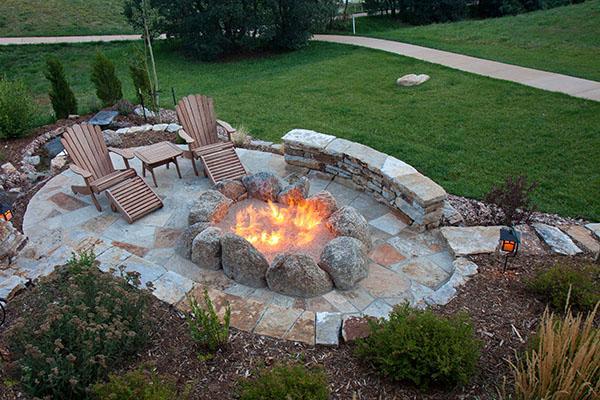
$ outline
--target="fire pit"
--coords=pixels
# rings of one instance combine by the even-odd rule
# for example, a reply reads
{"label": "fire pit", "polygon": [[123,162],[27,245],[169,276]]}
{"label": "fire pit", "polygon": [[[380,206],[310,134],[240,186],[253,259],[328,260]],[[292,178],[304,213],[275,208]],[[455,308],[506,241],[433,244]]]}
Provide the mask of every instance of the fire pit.
{"label": "fire pit", "polygon": [[288,182],[284,184],[273,174],[263,172],[243,178],[241,181],[226,181],[201,194],[192,207],[189,217],[190,226],[183,235],[180,250],[200,267],[217,270],[222,268],[225,275],[241,284],[253,287],[268,287],[275,292],[300,297],[311,297],[321,295],[335,288],[345,290],[354,288],[360,280],[367,276],[367,255],[371,246],[367,222],[353,207],[338,207],[335,199],[329,192],[323,191],[309,197],[309,181],[304,177],[288,177]]}

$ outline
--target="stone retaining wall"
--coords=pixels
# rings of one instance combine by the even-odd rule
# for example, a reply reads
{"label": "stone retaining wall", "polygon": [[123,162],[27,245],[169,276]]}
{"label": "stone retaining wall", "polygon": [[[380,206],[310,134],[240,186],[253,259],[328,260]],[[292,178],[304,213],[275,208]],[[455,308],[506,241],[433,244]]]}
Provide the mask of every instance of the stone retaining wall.
{"label": "stone retaining wall", "polygon": [[400,160],[364,145],[330,135],[308,130],[295,129],[283,136],[284,156],[287,163],[327,173],[350,180],[360,189],[370,193],[380,200],[388,204],[410,218],[414,225],[427,229],[438,227],[441,222],[444,201],[447,195],[444,189],[433,181],[420,173],[414,168]]}

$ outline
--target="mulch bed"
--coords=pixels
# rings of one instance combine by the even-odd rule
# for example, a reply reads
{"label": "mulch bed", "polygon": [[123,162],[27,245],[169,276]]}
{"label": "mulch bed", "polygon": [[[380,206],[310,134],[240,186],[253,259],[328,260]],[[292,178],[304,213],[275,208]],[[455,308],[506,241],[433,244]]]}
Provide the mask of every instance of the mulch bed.
{"label": "mulch bed", "polygon": [[[175,310],[158,301],[153,302],[150,313],[156,321],[151,346],[127,367],[132,368],[143,363],[153,365],[159,373],[169,376],[176,380],[180,388],[192,387],[192,399],[234,399],[237,380],[251,375],[258,368],[281,362],[299,362],[309,366],[317,365],[325,367],[333,399],[457,399],[470,398],[495,399],[506,378],[507,391],[511,389],[511,373],[508,361],[526,348],[528,339],[534,335],[545,305],[528,292],[524,282],[537,271],[557,262],[581,262],[557,256],[532,258],[518,257],[512,261],[510,270],[502,274],[500,261],[493,256],[480,256],[475,259],[481,271],[470,281],[460,288],[458,295],[447,306],[434,308],[435,312],[445,315],[466,312],[473,322],[477,336],[482,342],[482,351],[477,374],[466,387],[450,390],[434,389],[423,393],[411,385],[395,383],[380,377],[366,365],[353,356],[354,344],[343,344],[338,347],[310,346],[250,334],[232,329],[229,347],[216,355],[214,359],[204,362],[197,358],[197,349],[191,340],[185,323]],[[15,321],[14,310],[23,310],[29,296],[25,294],[17,297],[11,305],[7,325]],[[0,386],[0,400],[18,399],[18,389]],[[0,354],[3,354],[1,335],[4,328],[0,330]]]}

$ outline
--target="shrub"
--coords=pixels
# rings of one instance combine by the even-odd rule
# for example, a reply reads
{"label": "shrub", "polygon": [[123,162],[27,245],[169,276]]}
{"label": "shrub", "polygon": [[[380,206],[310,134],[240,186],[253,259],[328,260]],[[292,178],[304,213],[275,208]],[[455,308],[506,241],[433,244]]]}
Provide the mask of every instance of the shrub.
{"label": "shrub", "polygon": [[130,274],[123,279],[118,279],[109,274],[104,274],[96,268],[94,255],[90,252],[74,256],[65,267],[60,268],[37,286],[32,293],[36,300],[38,312],[29,314],[14,325],[8,335],[10,349],[20,369],[20,381],[25,391],[36,397],[48,396],[57,399],[88,399],[88,385],[105,378],[109,368],[115,368],[143,347],[147,341],[147,321],[144,315],[150,294],[132,287],[129,283],[139,283],[139,279]]}
{"label": "shrub", "polygon": [[517,358],[515,364],[511,363],[515,380],[515,393],[517,399],[526,400],[568,400],[572,399],[585,400],[595,399],[600,391],[600,380],[598,375],[600,370],[600,332],[594,325],[598,304],[585,319],[580,313],[577,317],[568,312],[563,318],[555,316],[546,309],[542,317],[538,334],[536,338],[537,344],[534,349],[527,352],[522,359]]}
{"label": "shrub", "polygon": [[126,116],[134,112],[135,106],[129,101],[125,99],[120,99],[115,105],[116,110],[122,115]]}
{"label": "shrub", "polygon": [[334,0],[231,0],[226,2],[219,0],[208,0],[200,2],[193,0],[152,0],[152,6],[162,15],[162,29],[170,36],[176,38],[186,51],[201,58],[210,60],[237,53],[270,50],[294,50],[306,44],[312,32],[330,18],[335,2]]}
{"label": "shrub", "polygon": [[0,139],[17,138],[26,135],[34,125],[38,109],[31,96],[30,92],[22,82],[3,79],[0,76]]}
{"label": "shrub", "polygon": [[309,370],[301,365],[280,365],[268,370],[261,371],[256,379],[242,381],[240,387],[240,400],[327,400],[329,397],[329,391],[325,374],[322,369]]}
{"label": "shrub", "polygon": [[418,25],[442,22],[454,21],[463,19],[467,14],[467,6],[470,2],[463,0],[366,0],[364,3],[365,10],[370,14],[386,13],[393,17],[414,25]]}
{"label": "shrub", "polygon": [[562,6],[582,2],[579,0],[480,0],[477,5],[478,16],[486,18],[491,17],[498,17],[506,15],[514,15],[525,12]]}
{"label": "shrub", "polygon": [[136,49],[135,54],[129,66],[130,75],[135,89],[135,94],[137,99],[141,95],[146,106],[156,110],[157,108],[154,104],[154,100],[153,91],[149,76],[148,68],[143,51]]}
{"label": "shrub", "polygon": [[528,282],[528,287],[534,292],[542,296],[556,309],[563,309],[568,303],[579,310],[591,310],[600,299],[600,266],[593,264],[578,266],[571,264],[557,264],[548,269],[537,274],[533,279]]}
{"label": "shrub", "polygon": [[228,304],[222,323],[206,290],[204,292],[203,306],[199,305],[194,297],[189,297],[191,313],[186,317],[192,339],[198,343],[203,349],[207,351],[209,356],[219,349],[223,347],[228,343],[231,309]]}
{"label": "shrub", "polygon": [[108,382],[95,384],[92,390],[98,400],[170,400],[178,398],[176,385],[172,381],[164,379],[154,372],[146,371],[141,368],[120,375],[110,374]]}
{"label": "shrub", "polygon": [[495,218],[505,225],[512,225],[527,222],[535,208],[530,196],[537,187],[537,182],[528,183],[526,176],[519,176],[515,179],[510,175],[503,185],[495,186],[486,194],[484,200],[497,206],[502,211],[502,215],[496,215]]}
{"label": "shrub", "polygon": [[110,106],[114,104],[123,97],[122,92],[121,83],[116,74],[114,65],[105,55],[98,51],[93,64],[91,79],[95,86],[97,97],[102,101],[104,106]]}
{"label": "shrub", "polygon": [[358,342],[357,355],[374,366],[381,374],[395,381],[410,381],[421,387],[426,387],[433,383],[445,385],[465,384],[474,372],[479,354],[479,342],[475,339],[472,326],[464,315],[445,318],[437,316],[430,311],[412,309],[406,304],[395,308],[388,321],[371,322],[371,336]]}
{"label": "shrub", "polygon": [[61,119],[67,118],[71,114],[77,114],[77,102],[75,96],[66,79],[63,67],[58,58],[54,57],[47,58],[47,68],[45,76],[50,81],[51,85],[49,95],[56,118]]}

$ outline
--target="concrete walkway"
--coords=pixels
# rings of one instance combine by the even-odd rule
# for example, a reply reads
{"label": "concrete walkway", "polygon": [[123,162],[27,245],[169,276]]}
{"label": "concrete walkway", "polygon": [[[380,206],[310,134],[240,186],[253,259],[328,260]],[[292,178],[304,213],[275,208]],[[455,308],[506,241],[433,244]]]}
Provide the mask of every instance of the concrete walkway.
{"label": "concrete walkway", "polygon": [[563,93],[575,97],[597,101],[600,101],[600,82],[573,77],[556,73],[542,71],[463,55],[394,41],[356,36],[332,35],[315,35],[313,40],[353,45],[381,50],[441,65],[471,73],[514,82],[544,90]]}
{"label": "concrete walkway", "polygon": [[[43,44],[72,43],[108,42],[123,41],[141,40],[141,35],[133,34],[128,35],[101,35],[79,36],[62,36],[40,37],[0,37],[0,45],[20,45]],[[165,39],[166,35],[159,35],[159,39]]]}

